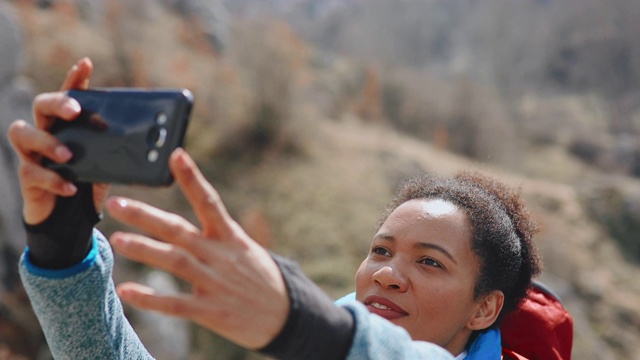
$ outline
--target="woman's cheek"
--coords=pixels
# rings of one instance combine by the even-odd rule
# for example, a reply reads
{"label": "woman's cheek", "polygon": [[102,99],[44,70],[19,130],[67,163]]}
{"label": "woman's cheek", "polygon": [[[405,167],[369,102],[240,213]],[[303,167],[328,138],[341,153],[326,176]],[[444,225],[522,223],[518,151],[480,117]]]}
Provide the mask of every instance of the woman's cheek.
{"label": "woman's cheek", "polygon": [[355,281],[356,289],[356,296],[357,300],[362,300],[358,296],[362,295],[363,291],[368,285],[371,281],[371,275],[367,258],[361,264],[356,273]]}

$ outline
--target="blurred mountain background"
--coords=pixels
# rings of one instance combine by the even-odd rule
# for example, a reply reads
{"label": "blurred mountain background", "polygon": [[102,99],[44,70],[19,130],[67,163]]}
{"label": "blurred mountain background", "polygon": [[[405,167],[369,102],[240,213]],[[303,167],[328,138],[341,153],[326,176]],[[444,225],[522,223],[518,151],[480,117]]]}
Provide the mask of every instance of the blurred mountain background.
{"label": "blurred mountain background", "polygon": [[[543,230],[537,238],[546,265],[542,279],[558,292],[575,319],[574,359],[640,359],[640,137],[640,2],[633,0],[456,0],[207,0],[0,0],[0,198],[0,359],[50,359],[47,347],[16,275],[16,263],[24,245],[15,168],[17,161],[4,136],[9,123],[17,118],[30,118],[31,101],[36,93],[57,90],[67,69],[82,56],[91,56],[96,68],[91,86],[186,87],[193,91],[197,100],[185,145],[221,194],[234,217],[262,244],[299,261],[307,273],[334,298],[352,290],[354,273],[366,253],[378,215],[402,179],[419,171],[447,175],[469,168],[485,171],[521,189]],[[239,349],[203,330],[180,321],[127,309],[127,314],[154,356],[160,359],[261,359],[258,355]],[[194,219],[177,188],[115,187],[114,193],[133,196]],[[119,259],[115,272],[116,282],[135,279],[169,291],[188,291],[182,283],[161,273]],[[99,226],[106,234],[123,227],[106,218]]]}

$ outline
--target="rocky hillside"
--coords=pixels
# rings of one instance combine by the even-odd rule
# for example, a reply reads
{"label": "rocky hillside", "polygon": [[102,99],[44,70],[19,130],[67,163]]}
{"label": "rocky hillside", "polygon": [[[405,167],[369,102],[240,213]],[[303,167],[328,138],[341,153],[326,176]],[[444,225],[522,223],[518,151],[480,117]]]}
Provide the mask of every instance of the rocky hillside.
{"label": "rocky hillside", "polygon": [[[365,254],[379,213],[402,178],[423,171],[446,175],[468,168],[483,170],[521,188],[543,229],[537,239],[546,264],[543,280],[559,292],[575,320],[574,359],[637,359],[640,331],[640,250],[636,234],[640,226],[640,189],[637,178],[612,155],[617,138],[609,133],[578,146],[576,128],[591,136],[602,132],[611,116],[608,102],[593,94],[523,92],[505,104],[501,91],[479,79],[413,67],[380,67],[314,46],[284,20],[250,14],[229,22],[213,7],[197,12],[203,1],[10,2],[12,16],[21,27],[25,56],[19,73],[29,78],[37,91],[55,90],[67,68],[80,56],[91,56],[96,66],[93,86],[189,87],[196,95],[196,106],[186,145],[217,188],[233,214],[261,243],[300,261],[309,275],[333,296],[339,296],[353,287],[353,274]],[[186,344],[191,346],[170,357],[236,359],[256,358],[196,328],[187,329],[174,324],[184,337],[141,331],[145,343],[162,359],[162,342],[180,350]],[[16,289],[12,296],[3,291],[3,321],[15,323],[30,344],[44,344]],[[178,190],[117,187],[114,192],[134,196],[191,217]],[[152,278],[147,270],[120,261],[115,280]],[[47,359],[45,346],[39,355],[6,339],[10,337],[0,332],[0,351],[11,345],[13,351],[29,358]],[[131,319],[138,328],[159,322],[131,311]],[[100,226],[107,234],[119,226],[107,218]],[[180,288],[180,284],[164,279],[159,282]]]}

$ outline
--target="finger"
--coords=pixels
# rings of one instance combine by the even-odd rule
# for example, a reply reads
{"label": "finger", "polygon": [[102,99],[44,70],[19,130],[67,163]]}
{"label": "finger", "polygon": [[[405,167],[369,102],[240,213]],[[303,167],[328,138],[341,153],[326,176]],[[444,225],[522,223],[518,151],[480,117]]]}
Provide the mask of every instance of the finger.
{"label": "finger", "polygon": [[32,200],[42,196],[42,192],[62,196],[73,196],[77,191],[77,187],[71,182],[65,180],[60,175],[53,171],[29,162],[25,162],[20,164],[18,171],[19,176],[24,198]]}
{"label": "finger", "polygon": [[66,181],[56,173],[30,162],[21,162],[18,169],[18,173],[23,200],[23,215],[24,221],[28,224],[36,224],[40,223],[50,216],[52,210],[55,205],[55,196],[61,196],[65,197],[75,195],[78,191],[76,186],[72,183]]}
{"label": "finger", "polygon": [[10,126],[8,130],[8,137],[17,154],[22,161],[32,162],[39,161],[42,155],[54,161],[60,163],[64,163],[70,160],[73,155],[69,149],[65,146],[54,136],[44,131],[36,129],[23,120],[16,120]]}
{"label": "finger", "polygon": [[200,231],[192,224],[185,219],[175,214],[164,211],[139,201],[134,200],[121,197],[114,197],[107,200],[107,208],[111,216],[115,219],[128,225],[133,226],[153,236],[189,250],[193,253],[197,254],[204,250],[201,245],[200,236]]}
{"label": "finger", "polygon": [[[243,340],[243,336],[237,336],[238,328],[244,328],[248,322],[243,322],[238,326],[237,322],[234,317],[230,317],[234,310],[229,310],[229,305],[218,306],[217,300],[213,299],[201,300],[192,295],[182,294],[163,294],[153,288],[133,282],[126,282],[117,286],[116,290],[118,295],[121,300],[139,309],[146,310],[156,311],[166,315],[178,317],[190,320],[215,332],[224,337],[235,335],[236,340]],[[246,343],[245,346],[252,348],[259,348],[263,346],[249,346],[253,344]],[[244,343],[235,341],[240,345]],[[232,307],[237,309],[237,305]],[[228,339],[233,341],[233,337]]]}
{"label": "finger", "polygon": [[64,120],[73,120],[81,113],[81,107],[77,100],[74,99],[61,92],[56,92],[54,93],[46,93],[40,94],[34,99],[33,112],[35,127],[42,129],[48,129],[56,117]]}
{"label": "finger", "polygon": [[223,239],[232,233],[235,223],[228,213],[218,193],[202,174],[193,160],[183,149],[178,148],[172,154],[170,158],[170,166],[172,173],[187,199],[192,206],[202,226],[202,231],[205,236],[209,238],[214,238]]}
{"label": "finger", "polygon": [[[81,108],[80,104],[74,99],[69,97],[63,92],[49,93],[37,95],[34,101],[33,112],[34,120],[36,127],[43,129],[48,129],[56,118],[60,118],[66,120],[70,120],[74,119],[80,114]],[[82,58],[69,70],[61,87],[62,91],[73,89],[87,89],[89,85],[89,80],[93,70],[93,64],[89,58]]]}
{"label": "finger", "polygon": [[110,241],[115,251],[131,260],[156,268],[166,271],[192,284],[203,283],[214,284],[219,280],[212,277],[210,272],[206,270],[196,257],[184,249],[175,245],[154,240],[139,234],[116,232],[110,237]]}
{"label": "finger", "polygon": [[168,315],[189,319],[194,319],[202,315],[203,311],[191,297],[183,294],[175,295],[164,295],[160,294],[155,290],[149,287],[137,283],[127,282],[117,286],[117,292],[120,298],[125,302],[139,309],[156,311]]}
{"label": "finger", "polygon": [[72,89],[87,89],[89,85],[89,81],[93,71],[93,62],[87,57],[82,58],[74,65],[71,68],[67,73],[60,90],[64,91]]}
{"label": "finger", "polygon": [[106,183],[93,183],[93,198],[95,206],[96,212],[99,213],[101,212],[107,198],[110,188],[110,184]]}

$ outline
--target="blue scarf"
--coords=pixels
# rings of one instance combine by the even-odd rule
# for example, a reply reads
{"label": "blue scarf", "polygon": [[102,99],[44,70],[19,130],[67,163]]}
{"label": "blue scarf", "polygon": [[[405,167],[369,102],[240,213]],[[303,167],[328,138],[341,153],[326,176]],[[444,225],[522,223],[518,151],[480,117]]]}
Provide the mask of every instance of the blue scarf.
{"label": "blue scarf", "polygon": [[501,337],[499,329],[488,329],[488,330],[481,332],[476,338],[468,350],[468,353],[464,360],[473,360],[500,359],[502,354]]}

